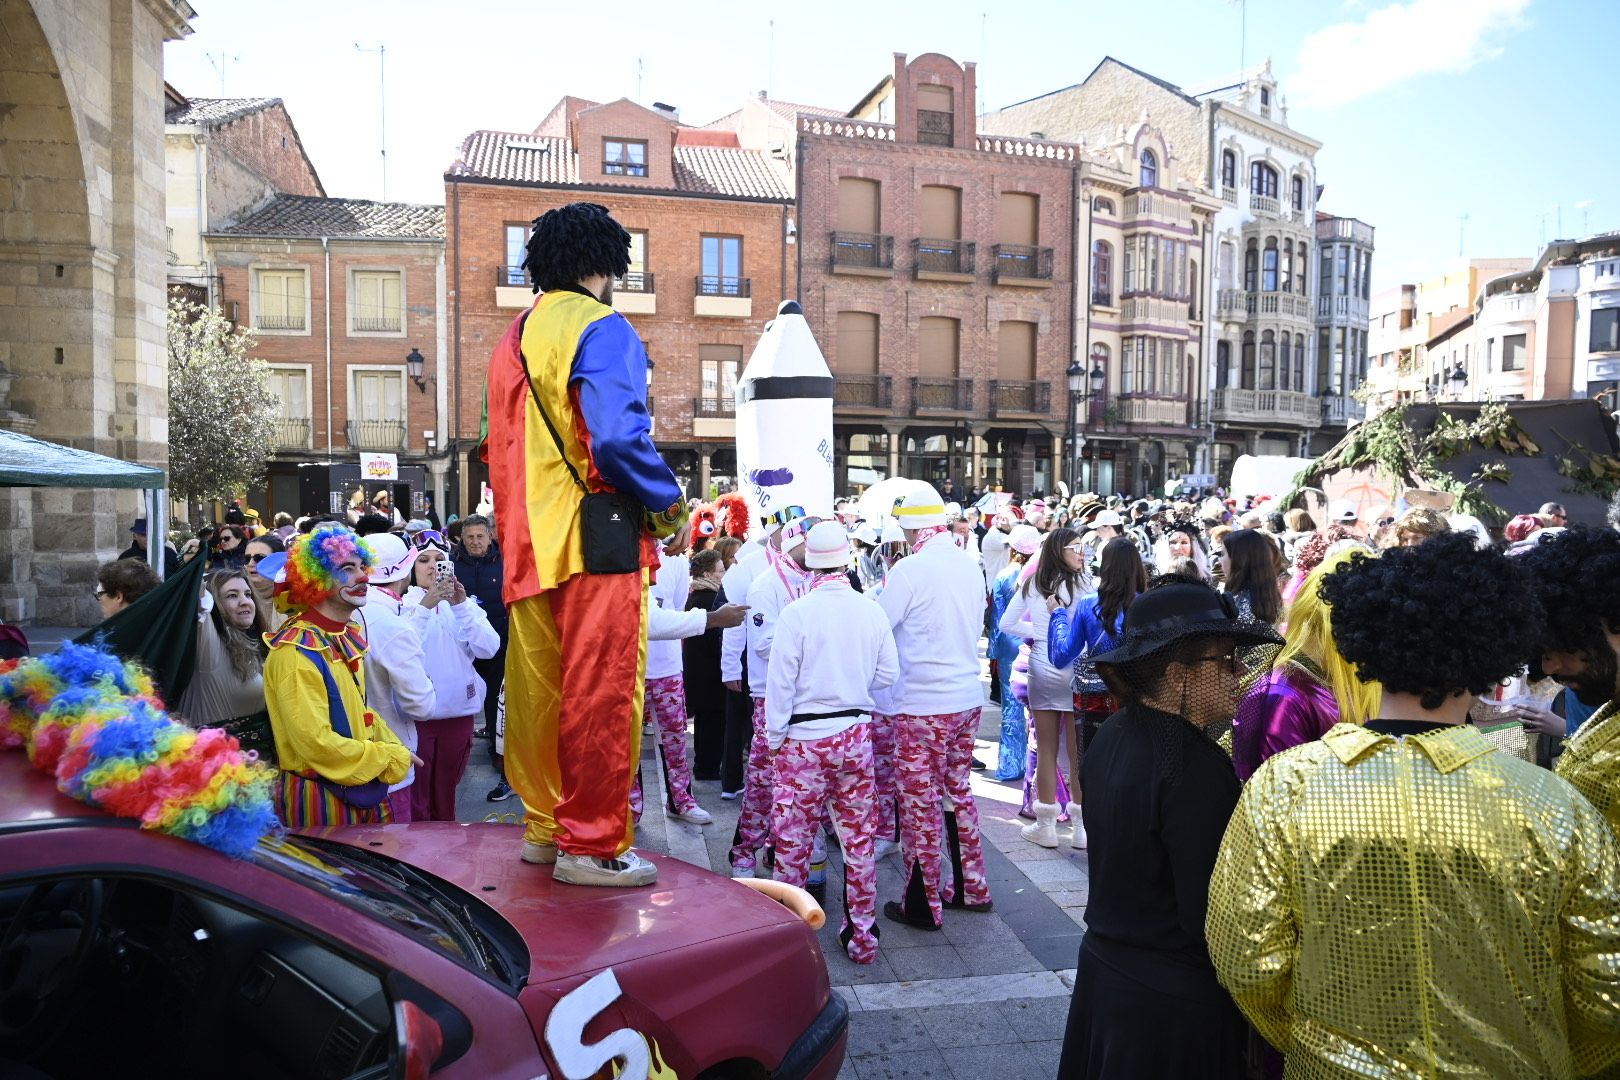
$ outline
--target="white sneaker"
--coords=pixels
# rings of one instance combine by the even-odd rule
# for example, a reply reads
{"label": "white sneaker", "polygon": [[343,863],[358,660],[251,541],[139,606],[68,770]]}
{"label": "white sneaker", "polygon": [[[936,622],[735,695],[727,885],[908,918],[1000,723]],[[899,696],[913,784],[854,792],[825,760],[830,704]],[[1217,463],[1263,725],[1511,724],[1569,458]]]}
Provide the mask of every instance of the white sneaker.
{"label": "white sneaker", "polygon": [[901,847],[897,841],[889,839],[877,839],[874,844],[874,860],[880,860],[898,851]]}
{"label": "white sneaker", "polygon": [[750,863],[751,864],[732,866],[730,876],[734,879],[752,879],[756,877],[756,869],[754,864]]}
{"label": "white sneaker", "polygon": [[553,844],[545,844],[524,840],[522,847],[521,858],[524,862],[534,864],[556,864],[558,857],[557,847]]}
{"label": "white sneaker", "polygon": [[1032,808],[1036,818],[1034,823],[1023,826],[1021,830],[1022,838],[1041,847],[1054,849],[1059,846],[1056,824],[1059,809],[1056,803],[1046,803],[1035,801]]}
{"label": "white sneaker", "polygon": [[700,806],[694,805],[689,810],[672,813],[671,817],[676,820],[698,825],[704,825],[711,824],[714,820],[711,814]]}
{"label": "white sneaker", "polygon": [[553,881],[576,885],[612,887],[636,887],[654,884],[657,879],[657,866],[628,849],[624,854],[614,858],[602,858],[564,853],[558,855],[553,875]]}
{"label": "white sneaker", "polygon": [[1071,844],[1074,849],[1087,849],[1087,836],[1082,817],[1082,808],[1080,804],[1071,802],[1067,804],[1067,810],[1073,830]]}
{"label": "white sneaker", "polygon": [[722,791],[720,796],[723,800],[730,801],[736,800],[742,796],[744,792],[741,789],[736,791]]}

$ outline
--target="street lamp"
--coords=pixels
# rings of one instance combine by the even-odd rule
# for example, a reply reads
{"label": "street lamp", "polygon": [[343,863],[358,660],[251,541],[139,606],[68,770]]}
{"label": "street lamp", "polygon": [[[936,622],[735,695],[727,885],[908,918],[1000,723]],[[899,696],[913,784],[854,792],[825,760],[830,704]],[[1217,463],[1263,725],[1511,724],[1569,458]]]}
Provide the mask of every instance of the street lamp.
{"label": "street lamp", "polygon": [[1100,358],[1093,357],[1093,367],[1088,373],[1078,358],[1074,359],[1066,369],[1066,381],[1070,399],[1069,418],[1069,430],[1071,453],[1069,476],[1078,491],[1080,482],[1080,461],[1085,442],[1085,435],[1079,428],[1079,411],[1093,397],[1101,393],[1107,377]]}
{"label": "street lamp", "polygon": [[424,377],[425,358],[414,346],[405,358],[409,376],[420,392],[425,392],[427,383]]}
{"label": "street lamp", "polygon": [[1449,374],[1448,378],[1452,384],[1452,391],[1459,399],[1468,380],[1467,374],[1461,362],[1457,361]]}

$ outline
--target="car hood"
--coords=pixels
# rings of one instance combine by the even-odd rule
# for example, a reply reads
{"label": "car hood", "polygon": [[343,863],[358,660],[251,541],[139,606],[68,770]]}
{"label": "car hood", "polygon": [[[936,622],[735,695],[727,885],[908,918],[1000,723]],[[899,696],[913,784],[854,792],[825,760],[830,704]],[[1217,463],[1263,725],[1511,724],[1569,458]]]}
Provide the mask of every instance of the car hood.
{"label": "car hood", "polygon": [[576,886],[552,882],[552,867],[521,862],[522,826],[423,822],[402,825],[345,827],[307,831],[391,856],[433,873],[489,905],[521,933],[531,952],[530,981],[548,980],[619,964],[720,938],[799,921],[781,905],[729,879],[675,859],[641,852],[659,867],[659,880],[654,886],[628,889]]}

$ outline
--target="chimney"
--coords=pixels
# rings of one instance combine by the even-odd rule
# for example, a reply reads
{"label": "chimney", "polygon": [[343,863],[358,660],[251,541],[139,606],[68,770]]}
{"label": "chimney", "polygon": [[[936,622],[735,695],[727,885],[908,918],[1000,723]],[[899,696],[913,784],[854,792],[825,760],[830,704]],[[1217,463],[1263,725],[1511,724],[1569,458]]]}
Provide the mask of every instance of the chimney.
{"label": "chimney", "polygon": [[677,106],[655,101],[652,106],[654,111],[658,112],[674,122],[679,122],[679,110]]}

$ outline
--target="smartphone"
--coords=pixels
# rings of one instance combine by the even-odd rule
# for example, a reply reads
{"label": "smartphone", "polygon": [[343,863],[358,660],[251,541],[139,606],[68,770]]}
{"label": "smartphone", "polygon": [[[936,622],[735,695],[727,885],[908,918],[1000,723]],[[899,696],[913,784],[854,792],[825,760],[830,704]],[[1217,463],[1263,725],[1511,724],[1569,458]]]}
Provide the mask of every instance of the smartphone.
{"label": "smartphone", "polygon": [[442,582],[454,577],[454,564],[447,560],[441,560],[435,564],[434,571],[434,578],[436,582]]}

